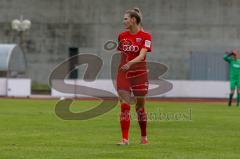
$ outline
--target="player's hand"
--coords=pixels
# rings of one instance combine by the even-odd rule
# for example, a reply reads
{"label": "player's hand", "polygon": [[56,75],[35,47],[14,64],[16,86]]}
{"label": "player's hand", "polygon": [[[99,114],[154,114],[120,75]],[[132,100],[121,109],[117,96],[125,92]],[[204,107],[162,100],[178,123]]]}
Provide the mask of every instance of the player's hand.
{"label": "player's hand", "polygon": [[130,69],[130,64],[128,63],[124,65],[121,67],[121,70],[126,72],[127,71]]}
{"label": "player's hand", "polygon": [[228,49],[225,51],[225,55],[226,53],[228,57],[233,55],[232,51]]}
{"label": "player's hand", "polygon": [[230,54],[231,52],[230,48],[229,50],[228,48],[225,52],[226,54]]}
{"label": "player's hand", "polygon": [[225,54],[230,55],[228,54],[232,54],[232,52],[230,52],[226,51]]}
{"label": "player's hand", "polygon": [[231,52],[227,54],[228,57],[231,56],[235,55]]}

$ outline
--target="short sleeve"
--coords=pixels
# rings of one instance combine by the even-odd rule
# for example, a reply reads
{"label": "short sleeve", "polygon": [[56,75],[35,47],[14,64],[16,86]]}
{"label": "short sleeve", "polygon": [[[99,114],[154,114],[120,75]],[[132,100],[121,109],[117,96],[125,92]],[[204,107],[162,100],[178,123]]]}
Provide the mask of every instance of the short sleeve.
{"label": "short sleeve", "polygon": [[119,34],[118,37],[118,42],[117,46],[118,44],[117,49],[118,51],[122,51],[121,46],[121,34]]}
{"label": "short sleeve", "polygon": [[152,38],[150,34],[146,34],[145,38],[144,39],[143,47],[141,48],[146,48],[147,50],[147,52],[151,52],[152,50]]}

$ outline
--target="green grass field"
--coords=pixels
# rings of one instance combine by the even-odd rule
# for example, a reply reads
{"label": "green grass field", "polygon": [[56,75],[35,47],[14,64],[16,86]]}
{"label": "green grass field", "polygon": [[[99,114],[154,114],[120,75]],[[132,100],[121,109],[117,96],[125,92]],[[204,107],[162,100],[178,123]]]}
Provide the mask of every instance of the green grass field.
{"label": "green grass field", "polygon": [[[133,120],[131,125],[130,136],[130,146],[120,146],[115,145],[120,139],[120,131],[118,118],[119,108],[117,107],[111,111],[99,117],[85,121],[65,121],[58,118],[54,112],[55,100],[34,100],[12,99],[0,99],[0,159],[91,159],[108,159],[112,158],[127,159],[223,159],[235,159],[240,158],[240,108],[235,107],[227,108],[224,103],[216,103],[212,104],[202,103],[179,103],[157,102],[147,102],[147,111],[153,113],[160,112],[164,115],[168,114],[169,118],[164,117],[152,119],[148,124],[148,133],[149,145],[139,145],[140,133],[137,122]],[[73,111],[81,111],[91,108],[97,101],[75,101],[73,105]],[[178,114],[177,118],[172,117]]]}

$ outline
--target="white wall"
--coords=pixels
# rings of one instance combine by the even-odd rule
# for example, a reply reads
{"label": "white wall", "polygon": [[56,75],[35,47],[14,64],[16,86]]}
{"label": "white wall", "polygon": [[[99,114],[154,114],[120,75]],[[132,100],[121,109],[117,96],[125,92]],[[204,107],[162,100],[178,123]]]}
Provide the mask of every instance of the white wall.
{"label": "white wall", "polygon": [[31,95],[31,79],[12,79],[0,78],[0,94],[1,96],[16,97],[27,97]]}
{"label": "white wall", "polygon": [[229,88],[230,90],[229,83],[226,81],[184,81],[172,80],[171,83],[173,83],[173,89],[165,94],[164,94],[160,96],[171,97],[190,97],[211,98],[227,98],[229,93]]}
{"label": "white wall", "polygon": [[4,78],[0,78],[0,96],[6,96],[7,92],[7,80]]}
{"label": "white wall", "polygon": [[[170,80],[170,81],[173,85],[173,89],[170,91],[164,94],[159,95],[153,97],[187,97],[192,98],[190,97],[209,98],[226,98],[228,97],[229,89],[229,83],[226,81],[194,81],[174,80]],[[86,82],[82,80],[77,80],[75,81],[76,83],[75,84],[80,85],[88,86],[94,88],[96,88],[109,91],[115,94],[116,95],[117,94],[115,88],[114,88],[111,80],[99,80],[92,82]],[[54,89],[52,89],[52,96],[57,97],[65,96],[66,97],[74,97],[74,94],[68,94],[62,93]],[[73,80],[66,80],[64,81],[68,84],[74,84],[74,82]],[[85,97],[87,96],[81,95],[75,95],[78,97]],[[150,85],[150,88],[155,87],[152,85]],[[54,81],[53,80],[53,84],[58,82]]]}
{"label": "white wall", "polygon": [[[93,88],[97,88],[99,89],[108,91],[114,93],[116,95],[118,94],[113,86],[113,85],[111,80],[97,80],[93,82],[88,82],[81,80],[65,80],[65,83],[68,84],[87,86]],[[51,95],[54,97],[63,97],[87,97],[89,96],[78,94],[69,94],[63,93],[54,89],[51,90]],[[58,82],[60,82],[57,80],[55,80],[51,83],[54,85],[59,86]],[[74,88],[70,91],[75,92]],[[68,90],[70,90],[69,88]]]}

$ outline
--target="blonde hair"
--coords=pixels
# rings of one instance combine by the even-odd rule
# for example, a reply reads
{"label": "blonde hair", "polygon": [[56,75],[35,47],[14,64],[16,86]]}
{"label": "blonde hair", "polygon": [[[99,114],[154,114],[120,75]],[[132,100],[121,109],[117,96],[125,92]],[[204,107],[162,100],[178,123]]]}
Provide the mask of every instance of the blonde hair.
{"label": "blonde hair", "polygon": [[142,16],[141,12],[139,8],[136,7],[130,10],[127,10],[126,13],[130,15],[129,16],[132,18],[133,16],[136,20],[137,24],[141,24],[142,20]]}

